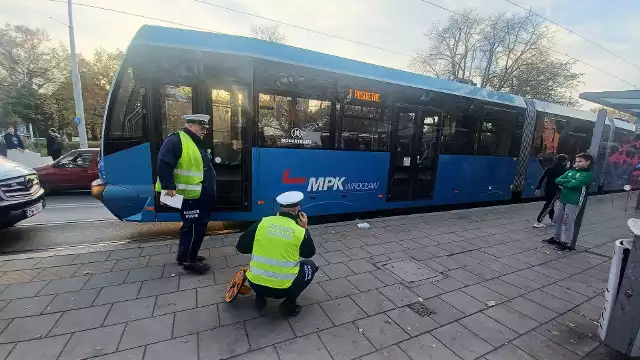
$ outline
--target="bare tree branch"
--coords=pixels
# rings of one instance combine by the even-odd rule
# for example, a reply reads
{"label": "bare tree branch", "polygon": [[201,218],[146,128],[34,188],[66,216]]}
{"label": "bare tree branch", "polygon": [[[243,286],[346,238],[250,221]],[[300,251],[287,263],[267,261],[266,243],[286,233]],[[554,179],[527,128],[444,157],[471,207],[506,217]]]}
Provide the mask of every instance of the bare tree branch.
{"label": "bare tree branch", "polygon": [[555,40],[555,32],[539,21],[529,12],[518,14],[500,13],[485,17],[473,9],[468,9],[449,17],[448,21],[442,24],[436,24],[426,32],[425,36],[431,41],[428,50],[420,52],[410,60],[410,68],[422,73],[453,80],[461,79],[475,81],[480,86],[513,93],[519,95],[569,105],[577,105],[577,100],[572,98],[571,93],[580,82],[582,75],[571,70],[574,63],[556,59],[549,49],[553,47]]}
{"label": "bare tree branch", "polygon": [[280,30],[280,27],[278,23],[271,25],[256,25],[252,27],[252,34],[255,38],[272,42],[281,43],[286,43],[287,38],[285,33]]}

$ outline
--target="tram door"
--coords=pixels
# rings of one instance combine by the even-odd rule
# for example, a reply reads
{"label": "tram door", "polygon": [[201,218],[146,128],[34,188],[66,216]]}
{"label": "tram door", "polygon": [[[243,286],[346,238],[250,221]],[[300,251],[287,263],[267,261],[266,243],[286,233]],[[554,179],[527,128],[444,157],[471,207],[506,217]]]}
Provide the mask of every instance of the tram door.
{"label": "tram door", "polygon": [[439,146],[442,122],[442,112],[435,109],[400,105],[396,107],[394,124],[392,128],[393,133],[391,138],[389,176],[387,199],[391,201],[400,201],[424,199],[432,198],[435,185],[439,151]]}
{"label": "tram door", "polygon": [[211,117],[211,126],[205,140],[211,147],[211,155],[213,166],[217,176],[217,197],[214,207],[218,209],[240,209],[248,207],[250,194],[249,192],[251,171],[250,164],[250,144],[248,140],[249,132],[248,124],[250,107],[250,95],[247,87],[239,84],[226,81],[208,81],[205,93],[208,113]]}

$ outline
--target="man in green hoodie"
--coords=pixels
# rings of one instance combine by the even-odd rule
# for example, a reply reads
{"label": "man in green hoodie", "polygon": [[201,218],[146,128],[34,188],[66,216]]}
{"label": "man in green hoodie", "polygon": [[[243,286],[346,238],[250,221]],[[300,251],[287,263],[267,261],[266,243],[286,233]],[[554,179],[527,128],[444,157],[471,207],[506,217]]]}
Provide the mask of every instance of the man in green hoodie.
{"label": "man in green hoodie", "polygon": [[555,205],[555,212],[554,217],[555,223],[554,230],[554,236],[544,242],[555,244],[558,250],[570,250],[570,245],[573,237],[575,220],[580,209],[583,205],[586,196],[587,190],[592,178],[592,174],[590,167],[594,157],[587,153],[581,153],[576,156],[574,167],[556,179],[555,183],[560,186],[561,190],[560,196]]}

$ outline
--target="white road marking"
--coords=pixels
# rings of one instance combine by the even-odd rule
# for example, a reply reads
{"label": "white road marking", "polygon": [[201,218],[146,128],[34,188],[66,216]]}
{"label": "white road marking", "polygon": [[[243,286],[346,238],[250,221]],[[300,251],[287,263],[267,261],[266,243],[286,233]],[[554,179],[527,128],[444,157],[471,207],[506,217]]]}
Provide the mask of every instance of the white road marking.
{"label": "white road marking", "polygon": [[105,218],[107,219],[92,219],[80,220],[58,221],[46,222],[34,223],[30,223],[17,225],[14,227],[23,227],[38,226],[61,225],[79,223],[103,222],[116,221],[120,221],[116,219],[111,219]]}
{"label": "white road marking", "polygon": [[55,204],[47,205],[46,207],[47,209],[60,208],[65,208],[84,207],[101,207],[105,206],[100,203],[94,204],[96,203],[81,203],[79,204]]}

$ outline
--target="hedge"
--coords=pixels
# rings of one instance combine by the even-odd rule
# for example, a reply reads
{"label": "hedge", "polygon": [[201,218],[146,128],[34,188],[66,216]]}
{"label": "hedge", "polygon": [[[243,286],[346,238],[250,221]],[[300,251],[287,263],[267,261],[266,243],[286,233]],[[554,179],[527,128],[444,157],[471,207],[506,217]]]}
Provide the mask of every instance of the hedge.
{"label": "hedge", "polygon": [[[41,156],[48,156],[46,148],[46,141],[42,140],[37,140],[25,145],[31,151],[37,152],[41,154]],[[63,149],[62,153],[63,155],[69,152],[80,148],[80,142],[67,142],[63,144]],[[100,148],[100,141],[88,141],[88,148]]]}

